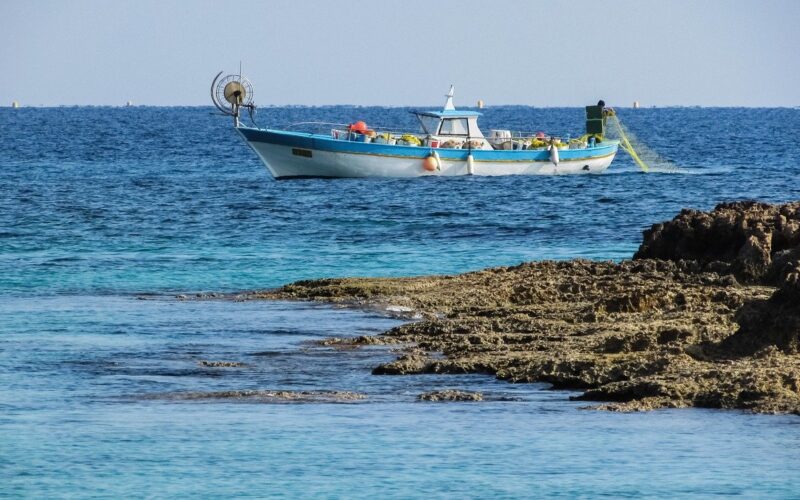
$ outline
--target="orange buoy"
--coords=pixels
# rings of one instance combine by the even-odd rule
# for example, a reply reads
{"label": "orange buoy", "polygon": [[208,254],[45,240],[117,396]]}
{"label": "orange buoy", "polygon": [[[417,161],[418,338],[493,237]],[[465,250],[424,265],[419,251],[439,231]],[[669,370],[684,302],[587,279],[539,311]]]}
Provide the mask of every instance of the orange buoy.
{"label": "orange buoy", "polygon": [[349,126],[349,130],[361,133],[365,133],[367,130],[367,126],[365,122],[363,121],[357,121]]}
{"label": "orange buoy", "polygon": [[430,155],[423,160],[423,169],[429,172],[432,172],[436,170],[438,166],[437,158],[433,155]]}

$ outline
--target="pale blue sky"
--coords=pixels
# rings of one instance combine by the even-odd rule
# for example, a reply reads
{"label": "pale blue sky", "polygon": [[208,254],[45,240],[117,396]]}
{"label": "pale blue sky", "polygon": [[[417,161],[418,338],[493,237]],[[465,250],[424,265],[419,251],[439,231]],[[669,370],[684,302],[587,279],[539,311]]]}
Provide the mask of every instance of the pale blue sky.
{"label": "pale blue sky", "polygon": [[258,105],[285,104],[441,105],[450,82],[456,84],[456,104],[471,105],[480,97],[489,105],[579,106],[603,97],[609,104],[628,105],[638,99],[643,105],[770,106],[800,106],[800,0],[646,0],[506,1],[436,0],[371,1],[367,0],[238,2],[154,0],[108,1],[4,1],[0,2],[0,105],[7,106],[15,99],[24,105],[99,104],[197,105],[208,104],[208,86],[218,70],[237,71],[240,59],[255,88]]}

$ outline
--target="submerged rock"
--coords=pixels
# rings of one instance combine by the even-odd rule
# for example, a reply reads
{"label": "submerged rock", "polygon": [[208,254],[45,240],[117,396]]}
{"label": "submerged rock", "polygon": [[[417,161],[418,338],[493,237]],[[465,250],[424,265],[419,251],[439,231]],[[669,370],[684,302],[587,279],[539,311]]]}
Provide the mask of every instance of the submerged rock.
{"label": "submerged rock", "polygon": [[479,392],[472,392],[449,389],[448,390],[432,391],[418,395],[418,399],[422,401],[439,402],[474,402],[483,401],[483,395]]}
{"label": "submerged rock", "polygon": [[259,390],[231,390],[229,391],[219,391],[205,392],[201,391],[149,394],[138,397],[142,399],[184,401],[225,400],[258,402],[263,403],[325,403],[352,402],[366,399],[365,395],[357,393],[344,391],[281,391]]}
{"label": "submerged rock", "polygon": [[233,361],[218,361],[200,360],[196,363],[200,366],[205,367],[244,367],[248,366],[246,363]]}

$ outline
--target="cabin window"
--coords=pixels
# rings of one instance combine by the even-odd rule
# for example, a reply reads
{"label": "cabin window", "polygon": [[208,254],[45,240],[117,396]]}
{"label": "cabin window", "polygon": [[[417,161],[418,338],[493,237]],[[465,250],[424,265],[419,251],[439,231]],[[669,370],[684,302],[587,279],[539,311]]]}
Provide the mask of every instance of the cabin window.
{"label": "cabin window", "polygon": [[440,133],[442,135],[467,135],[467,118],[454,118],[452,119],[444,119],[441,126]]}
{"label": "cabin window", "polygon": [[420,122],[422,126],[423,130],[426,134],[435,135],[437,132],[439,126],[440,120],[438,117],[430,116],[417,115]]}

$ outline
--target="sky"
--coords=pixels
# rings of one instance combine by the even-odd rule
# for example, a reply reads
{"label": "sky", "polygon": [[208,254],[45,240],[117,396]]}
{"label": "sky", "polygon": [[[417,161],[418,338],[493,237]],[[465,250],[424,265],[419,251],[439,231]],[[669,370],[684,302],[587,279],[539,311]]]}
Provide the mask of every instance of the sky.
{"label": "sky", "polygon": [[210,82],[219,70],[237,74],[240,63],[255,89],[255,102],[260,105],[441,105],[450,84],[456,85],[456,105],[473,105],[481,98],[487,105],[580,106],[603,98],[610,105],[629,106],[636,100],[643,106],[800,106],[800,0],[667,0],[475,1],[471,0],[335,1],[314,0],[230,2],[197,0],[27,0],[0,0],[0,107],[18,101],[22,106],[87,105],[208,105]]}

